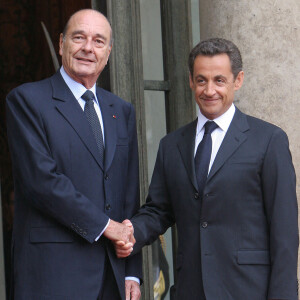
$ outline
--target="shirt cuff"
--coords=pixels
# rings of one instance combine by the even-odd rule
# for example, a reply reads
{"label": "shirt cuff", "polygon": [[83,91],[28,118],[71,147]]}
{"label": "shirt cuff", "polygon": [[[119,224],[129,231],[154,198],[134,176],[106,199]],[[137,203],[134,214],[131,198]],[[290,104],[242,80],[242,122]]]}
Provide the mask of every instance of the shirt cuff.
{"label": "shirt cuff", "polygon": [[132,280],[136,282],[140,285],[140,279],[136,277],[127,276],[129,277],[127,277],[126,275],[125,280]]}
{"label": "shirt cuff", "polygon": [[109,219],[106,225],[102,231],[95,239],[95,241],[98,241],[101,236],[104,232],[108,226],[110,221],[110,219]]}

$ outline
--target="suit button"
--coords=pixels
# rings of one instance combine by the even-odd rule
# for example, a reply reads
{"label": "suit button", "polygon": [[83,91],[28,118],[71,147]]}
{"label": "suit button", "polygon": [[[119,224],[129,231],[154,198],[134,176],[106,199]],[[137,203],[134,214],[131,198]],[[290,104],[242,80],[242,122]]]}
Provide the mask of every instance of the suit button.
{"label": "suit button", "polygon": [[202,228],[207,228],[208,224],[207,222],[204,222],[201,224]]}
{"label": "suit button", "polygon": [[75,229],[76,225],[75,227],[75,223],[72,223],[71,226],[72,229]]}
{"label": "suit button", "polygon": [[196,192],[194,195],[194,198],[197,199],[199,198],[199,193]]}
{"label": "suit button", "polygon": [[105,208],[107,209],[105,210],[110,210],[111,208],[110,204],[106,204]]}
{"label": "suit button", "polygon": [[107,174],[105,174],[104,179],[107,180],[109,179],[107,178],[109,178]]}
{"label": "suit button", "polygon": [[84,236],[88,235],[87,234],[87,232],[85,231],[81,234]]}

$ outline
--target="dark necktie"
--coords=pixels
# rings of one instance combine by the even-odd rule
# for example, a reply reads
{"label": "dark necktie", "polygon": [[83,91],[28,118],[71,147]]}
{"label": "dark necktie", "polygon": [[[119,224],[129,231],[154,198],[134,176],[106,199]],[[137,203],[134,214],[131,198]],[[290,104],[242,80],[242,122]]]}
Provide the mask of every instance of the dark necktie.
{"label": "dark necktie", "polygon": [[211,134],[218,126],[215,122],[211,121],[207,121],[204,126],[205,128],[205,132],[202,141],[199,143],[195,157],[195,171],[197,179],[198,185],[198,191],[200,195],[202,195],[207,178],[210,160],[212,148],[212,141]]}
{"label": "dark necktie", "polygon": [[102,131],[100,123],[98,116],[94,107],[94,103],[93,99],[95,99],[93,92],[89,90],[87,90],[82,96],[81,98],[86,101],[84,108],[84,112],[92,129],[94,136],[95,137],[97,146],[99,150],[101,162],[103,162],[104,158],[104,148]]}

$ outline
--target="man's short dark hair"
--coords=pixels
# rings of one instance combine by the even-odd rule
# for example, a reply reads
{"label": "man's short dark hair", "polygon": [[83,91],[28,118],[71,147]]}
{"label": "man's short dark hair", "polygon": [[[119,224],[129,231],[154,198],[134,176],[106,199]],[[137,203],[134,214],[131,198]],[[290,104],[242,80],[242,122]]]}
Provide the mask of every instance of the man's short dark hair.
{"label": "man's short dark hair", "polygon": [[189,70],[192,77],[193,75],[194,62],[197,56],[201,55],[206,56],[213,56],[221,54],[227,54],[230,60],[231,65],[231,69],[235,79],[241,70],[243,66],[242,59],[240,52],[236,45],[232,42],[228,40],[220,38],[212,38],[200,42],[191,50],[188,63],[189,65]]}

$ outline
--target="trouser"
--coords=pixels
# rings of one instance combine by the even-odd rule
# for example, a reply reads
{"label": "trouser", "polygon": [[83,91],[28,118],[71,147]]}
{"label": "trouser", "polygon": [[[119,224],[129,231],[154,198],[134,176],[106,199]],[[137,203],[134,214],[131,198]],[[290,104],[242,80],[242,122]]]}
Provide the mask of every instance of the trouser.
{"label": "trouser", "polygon": [[104,278],[101,290],[97,300],[121,300],[121,298],[117,284],[111,265],[109,260],[107,257],[105,264]]}

